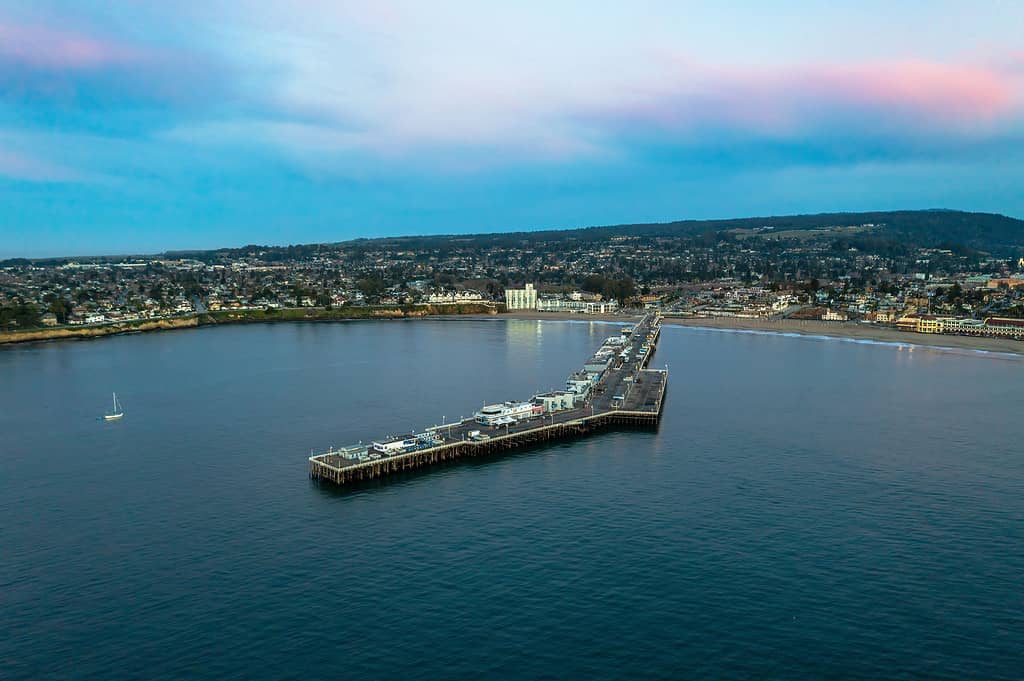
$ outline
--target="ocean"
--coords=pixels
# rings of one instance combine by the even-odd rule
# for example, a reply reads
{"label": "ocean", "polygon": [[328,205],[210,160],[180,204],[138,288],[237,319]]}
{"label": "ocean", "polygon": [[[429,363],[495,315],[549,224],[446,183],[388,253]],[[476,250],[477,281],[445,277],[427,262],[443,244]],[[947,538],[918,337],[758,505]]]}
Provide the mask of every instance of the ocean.
{"label": "ocean", "polygon": [[[229,326],[0,348],[0,678],[367,679],[1024,679],[1024,480],[1023,357],[666,326],[651,366],[671,369],[664,416],[657,432],[615,432],[432,470],[350,490],[317,485],[307,477],[308,453],[464,417],[484,404],[558,387],[617,326],[603,323],[494,319]],[[114,390],[125,408],[123,421],[101,421]]]}

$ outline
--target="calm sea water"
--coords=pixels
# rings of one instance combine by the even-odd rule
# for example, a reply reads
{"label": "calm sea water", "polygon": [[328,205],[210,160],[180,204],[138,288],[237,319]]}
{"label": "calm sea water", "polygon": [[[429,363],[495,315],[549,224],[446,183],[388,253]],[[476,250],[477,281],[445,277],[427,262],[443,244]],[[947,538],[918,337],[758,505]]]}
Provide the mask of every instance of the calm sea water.
{"label": "calm sea water", "polygon": [[[615,326],[600,324],[494,320],[226,327],[0,349],[0,678],[681,679],[1024,679],[1024,361],[1015,358],[666,327],[654,364],[671,366],[669,394],[660,431],[611,433],[345,492],[316,486],[307,479],[308,451],[458,418],[482,404],[557,386]],[[100,422],[114,389],[128,412],[121,423]]]}

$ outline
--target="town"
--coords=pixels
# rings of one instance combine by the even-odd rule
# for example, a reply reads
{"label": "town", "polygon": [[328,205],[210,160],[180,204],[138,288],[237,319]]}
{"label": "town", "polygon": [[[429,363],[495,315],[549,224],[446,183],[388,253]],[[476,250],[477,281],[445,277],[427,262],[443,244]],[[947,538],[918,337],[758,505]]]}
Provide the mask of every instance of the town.
{"label": "town", "polygon": [[1019,247],[983,249],[955,244],[916,245],[892,238],[883,224],[852,222],[848,224],[823,224],[803,229],[780,230],[770,225],[672,233],[630,228],[488,235],[396,238],[286,247],[261,246],[143,256],[0,260],[0,331],[52,327],[80,327],[251,310],[373,308],[430,305],[440,308],[473,302],[496,310],[586,314],[635,314],[656,309],[669,316],[815,320],[883,325],[906,331],[1020,338],[1024,333],[1024,260]]}

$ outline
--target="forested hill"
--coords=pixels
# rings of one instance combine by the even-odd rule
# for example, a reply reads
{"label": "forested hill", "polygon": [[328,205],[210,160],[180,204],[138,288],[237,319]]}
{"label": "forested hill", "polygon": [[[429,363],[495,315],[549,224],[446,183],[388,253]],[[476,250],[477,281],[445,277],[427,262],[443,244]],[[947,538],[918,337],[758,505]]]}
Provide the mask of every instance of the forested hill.
{"label": "forested hill", "polygon": [[[845,243],[871,251],[887,252],[914,247],[941,248],[989,253],[1001,257],[1024,255],[1024,220],[991,213],[975,213],[951,210],[918,210],[820,214],[612,225],[572,229],[473,234],[413,236],[360,239],[330,244],[312,244],[283,246],[257,245],[209,250],[168,251],[159,257],[191,258],[208,261],[258,255],[260,259],[271,261],[304,260],[324,250],[371,251],[382,248],[415,251],[485,250],[491,248],[516,248],[534,244],[557,249],[563,245],[584,246],[624,237],[663,238],[672,240],[717,242],[721,237],[736,239],[756,237],[749,245],[787,239],[812,239]],[[0,260],[0,266],[34,263],[44,265],[66,263],[70,258]],[[125,255],[90,260],[122,260]]]}
{"label": "forested hill", "polygon": [[742,234],[750,231],[761,235],[798,231],[834,231],[837,236],[848,235],[850,231],[836,228],[857,228],[877,239],[899,241],[909,245],[928,247],[958,245],[981,251],[1004,254],[1024,251],[1024,220],[991,213],[974,213],[950,210],[919,210],[821,214],[708,220],[689,220],[661,223],[626,224],[575,229],[467,235],[447,235],[374,239],[366,242],[391,242],[411,249],[419,246],[436,247],[439,240],[454,240],[464,244],[474,242],[480,246],[514,245],[524,241],[549,242],[569,241],[586,242],[607,240],[615,237],[634,236],[680,238],[727,232]]}
{"label": "forested hill", "polygon": [[[867,239],[876,244],[898,244],[902,246],[961,248],[1003,256],[1024,254],[1024,221],[999,214],[941,210],[842,213],[707,220],[689,220],[661,223],[626,224],[572,229],[473,234],[413,236],[360,239],[334,244],[356,249],[395,248],[406,250],[428,250],[510,248],[542,243],[551,246],[571,242],[576,245],[607,241],[614,238],[634,236],[652,238],[687,239],[704,238],[712,240],[723,234],[764,238],[801,238],[803,234],[818,239],[856,239],[862,243]],[[253,246],[209,252],[176,252],[167,255],[198,257],[215,254],[222,256],[243,255],[259,248],[269,258],[292,259],[312,255],[324,246],[312,244],[279,247]]]}

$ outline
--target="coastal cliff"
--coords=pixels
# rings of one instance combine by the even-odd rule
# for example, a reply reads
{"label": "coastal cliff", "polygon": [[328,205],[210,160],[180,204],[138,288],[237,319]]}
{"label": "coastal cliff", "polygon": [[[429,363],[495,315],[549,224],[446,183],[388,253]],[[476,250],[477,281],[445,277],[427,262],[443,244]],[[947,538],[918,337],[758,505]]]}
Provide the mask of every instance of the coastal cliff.
{"label": "coastal cliff", "polygon": [[39,328],[0,332],[0,345],[6,344],[80,338],[95,338],[118,334],[176,329],[225,324],[289,322],[321,322],[366,319],[389,319],[418,318],[442,315],[485,314],[496,315],[500,307],[476,302],[451,305],[411,305],[387,307],[289,308],[246,310],[225,310],[183,317],[112,323],[90,326]]}
{"label": "coastal cliff", "polygon": [[391,319],[414,318],[443,315],[484,314],[497,314],[499,307],[484,303],[462,303],[439,305],[431,304],[392,306],[349,306],[326,308],[273,308],[250,310],[225,310],[199,315],[200,325],[287,321],[336,321],[366,319]]}
{"label": "coastal cliff", "polygon": [[195,327],[200,325],[198,317],[186,317],[135,321],[91,326],[42,328],[0,332],[0,344],[43,341],[73,338],[92,338],[118,334]]}

